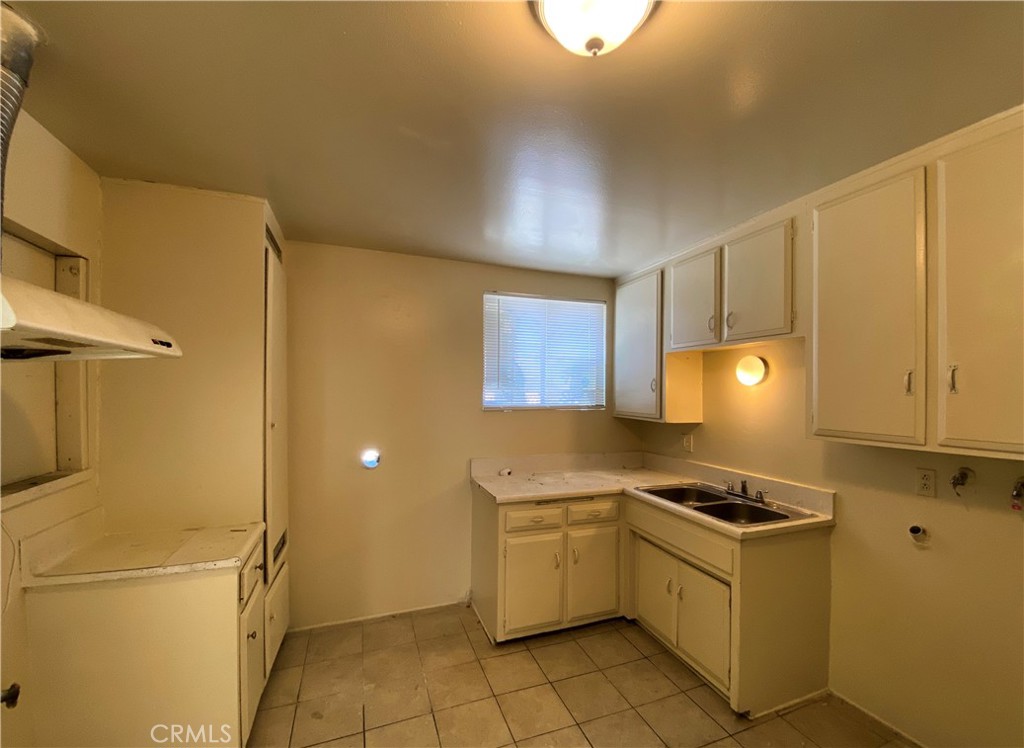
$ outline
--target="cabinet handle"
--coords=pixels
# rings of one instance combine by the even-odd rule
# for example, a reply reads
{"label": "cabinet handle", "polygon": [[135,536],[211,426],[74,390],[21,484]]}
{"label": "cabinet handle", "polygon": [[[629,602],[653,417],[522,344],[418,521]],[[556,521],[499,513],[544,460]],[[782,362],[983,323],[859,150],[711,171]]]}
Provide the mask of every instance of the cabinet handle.
{"label": "cabinet handle", "polygon": [[578,548],[575,547],[573,548],[574,564],[578,564],[579,562],[579,553]]}
{"label": "cabinet handle", "polygon": [[259,563],[253,568],[258,571],[263,571],[265,567],[263,563]]}
{"label": "cabinet handle", "polygon": [[248,638],[254,640],[257,638],[257,632],[258,631],[254,630],[248,634]]}
{"label": "cabinet handle", "polygon": [[656,392],[656,378],[652,378],[650,386],[651,392]]}
{"label": "cabinet handle", "polygon": [[559,569],[560,567],[561,562],[560,553],[556,551],[555,556],[555,569]]}
{"label": "cabinet handle", "polygon": [[729,311],[726,317],[725,323],[728,330],[734,329],[733,328],[732,318],[734,314],[733,311]]}
{"label": "cabinet handle", "polygon": [[601,511],[599,510],[592,510],[588,512],[588,518],[599,518],[601,515]]}
{"label": "cabinet handle", "polygon": [[681,585],[679,585],[677,589],[677,597],[681,602],[682,598],[683,589]]}
{"label": "cabinet handle", "polygon": [[904,393],[909,396],[913,394],[913,370],[909,369],[905,371],[903,381],[904,379]]}
{"label": "cabinet handle", "polygon": [[534,524],[539,524],[543,522],[544,522],[544,520],[543,516],[534,516],[530,521]]}
{"label": "cabinet handle", "polygon": [[714,332],[714,320],[715,316],[713,313],[708,319],[707,325],[709,332]]}
{"label": "cabinet handle", "polygon": [[671,595],[672,593],[672,579],[668,577],[666,585],[666,590],[667,594]]}
{"label": "cabinet handle", "polygon": [[276,618],[275,614],[271,614],[269,617],[269,622],[272,623],[276,620]]}
{"label": "cabinet handle", "polygon": [[952,364],[948,366],[947,373],[947,382],[949,394],[958,394],[957,379],[958,364]]}

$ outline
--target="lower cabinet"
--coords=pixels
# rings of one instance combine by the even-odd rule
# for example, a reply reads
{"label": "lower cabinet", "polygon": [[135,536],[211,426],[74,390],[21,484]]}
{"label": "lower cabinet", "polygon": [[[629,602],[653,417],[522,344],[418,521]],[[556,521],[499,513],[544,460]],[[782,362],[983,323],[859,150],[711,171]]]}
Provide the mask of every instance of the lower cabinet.
{"label": "lower cabinet", "polygon": [[506,540],[505,563],[505,630],[509,632],[558,625],[562,619],[562,593],[564,542],[563,532],[513,537]]}
{"label": "lower cabinet", "polygon": [[567,621],[572,622],[604,615],[613,616],[618,614],[619,601],[618,592],[618,559],[619,527],[615,526],[569,530],[567,534]]}
{"label": "lower cabinet", "polygon": [[264,668],[264,588],[261,583],[248,601],[240,617],[239,628],[239,671],[242,745],[245,744],[254,721],[259,701],[262,693],[265,675]]}
{"label": "lower cabinet", "polygon": [[276,577],[268,588],[264,605],[264,629],[265,635],[264,662],[265,674],[268,679],[270,672],[286,633],[290,620],[290,595],[289,566],[286,561],[279,569]]}
{"label": "lower cabinet", "polygon": [[637,618],[666,641],[674,645],[724,689],[729,688],[730,656],[730,587],[645,540],[639,539],[636,546],[636,570]]}

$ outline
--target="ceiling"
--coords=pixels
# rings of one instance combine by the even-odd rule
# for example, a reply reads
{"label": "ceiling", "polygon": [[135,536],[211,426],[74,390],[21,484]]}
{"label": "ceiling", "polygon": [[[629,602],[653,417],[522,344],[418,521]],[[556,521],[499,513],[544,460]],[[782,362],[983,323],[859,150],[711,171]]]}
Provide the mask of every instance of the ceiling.
{"label": "ceiling", "polygon": [[641,268],[764,211],[915,146],[1019,103],[1024,99],[1024,3],[663,2],[632,39],[607,57],[581,58],[566,52],[546,34],[523,2],[14,2],[45,29],[49,43],[37,53],[25,109],[103,176],[136,178],[268,197],[288,239],[613,277]]}

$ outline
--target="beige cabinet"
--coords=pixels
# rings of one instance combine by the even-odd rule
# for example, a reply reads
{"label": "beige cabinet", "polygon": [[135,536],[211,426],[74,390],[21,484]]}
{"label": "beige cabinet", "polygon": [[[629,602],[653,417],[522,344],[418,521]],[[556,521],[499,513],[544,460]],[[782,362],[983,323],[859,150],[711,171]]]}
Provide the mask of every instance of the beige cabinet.
{"label": "beige cabinet", "polygon": [[638,538],[635,548],[636,617],[663,640],[672,645],[722,688],[727,690],[729,686],[730,640],[730,587],[645,540]]}
{"label": "beige cabinet", "polygon": [[577,497],[557,501],[525,502],[497,506],[493,497],[479,488],[474,491],[472,577],[473,605],[490,638],[499,641],[599,620],[619,615],[619,497]]}
{"label": "beige cabinet", "polygon": [[511,633],[526,630],[558,625],[562,619],[562,591],[564,547],[564,533],[557,532],[511,537],[506,540],[505,565],[505,631]]}
{"label": "beige cabinet", "polygon": [[239,672],[242,746],[246,743],[254,720],[265,680],[264,653],[264,586],[260,582],[241,613],[239,624]]}
{"label": "beige cabinet", "polygon": [[662,309],[661,270],[643,275],[617,287],[614,338],[614,412],[615,416],[671,423],[700,423],[702,419],[702,360],[700,352],[684,352],[662,355]]}
{"label": "beige cabinet", "polygon": [[1024,307],[1021,300],[1024,257],[1024,144],[1019,128],[945,156],[937,162],[938,356],[938,445],[1020,453],[1024,447]]}
{"label": "beige cabinet", "polygon": [[288,519],[288,456],[287,447],[288,425],[287,378],[287,312],[286,281],[280,249],[268,231],[265,249],[266,286],[264,312],[266,329],[264,408],[264,509],[266,529],[266,577],[269,583],[275,579],[286,558]]}
{"label": "beige cabinet", "polygon": [[792,220],[787,220],[727,242],[724,246],[683,258],[670,265],[670,284],[668,349],[673,350],[706,347],[725,342],[753,340],[792,332]]}
{"label": "beige cabinet", "polygon": [[925,237],[924,168],[919,168],[817,207],[814,213],[815,317],[812,421],[814,434],[923,445],[925,438]]}
{"label": "beige cabinet", "polygon": [[289,568],[286,562],[280,569],[275,579],[267,590],[263,610],[264,620],[265,648],[264,661],[265,673],[268,678],[274,662],[287,631],[290,619],[290,591]]}
{"label": "beige cabinet", "polygon": [[661,366],[661,272],[657,271],[640,277],[619,286],[616,291],[614,335],[614,401],[615,415],[656,419],[662,414],[659,381]]}
{"label": "beige cabinet", "polygon": [[567,532],[567,622],[574,622],[603,615],[612,616],[617,615],[619,606],[618,593],[619,529],[617,524],[603,527],[572,529]]}

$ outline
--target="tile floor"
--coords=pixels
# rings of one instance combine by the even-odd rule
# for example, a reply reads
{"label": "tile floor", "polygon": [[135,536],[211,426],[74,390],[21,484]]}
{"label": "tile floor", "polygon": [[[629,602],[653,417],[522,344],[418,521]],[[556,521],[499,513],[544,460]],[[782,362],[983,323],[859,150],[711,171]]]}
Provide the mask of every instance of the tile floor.
{"label": "tile floor", "polygon": [[455,606],[288,635],[274,665],[247,745],[251,748],[296,746],[388,748],[434,746],[483,748],[505,746],[624,746],[805,747],[902,748],[909,745],[876,721],[842,701],[831,697],[779,715],[773,714],[752,721],[732,713],[726,702],[640,628],[623,619],[492,646],[471,609]]}

